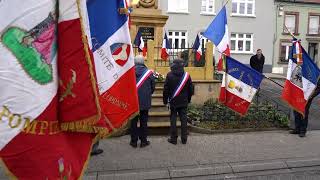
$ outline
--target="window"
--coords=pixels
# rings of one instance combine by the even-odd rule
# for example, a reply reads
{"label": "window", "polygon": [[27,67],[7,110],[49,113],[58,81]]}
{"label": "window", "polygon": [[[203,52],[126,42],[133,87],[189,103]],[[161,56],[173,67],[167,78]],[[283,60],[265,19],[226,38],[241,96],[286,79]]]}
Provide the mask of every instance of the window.
{"label": "window", "polygon": [[291,40],[284,40],[280,41],[280,47],[279,62],[287,63],[289,60],[289,55],[291,51],[292,46],[292,42],[289,41]]}
{"label": "window", "polygon": [[232,15],[249,16],[254,16],[255,12],[255,0],[232,0]]}
{"label": "window", "polygon": [[298,34],[299,17],[299,13],[293,12],[285,12],[284,21],[284,25],[283,32],[286,34],[290,33],[288,31],[288,29],[291,33]]}
{"label": "window", "polygon": [[183,48],[181,49],[186,48],[187,48],[187,32],[185,31],[169,31],[169,35],[168,36],[169,42],[172,48],[178,49]]}
{"label": "window", "polygon": [[188,0],[168,0],[168,12],[186,13],[188,13]]}
{"label": "window", "polygon": [[309,14],[309,19],[308,34],[311,35],[318,35],[319,33],[320,16],[320,15],[313,14]]}
{"label": "window", "polygon": [[214,14],[215,12],[214,5],[215,1],[213,0],[202,0],[201,3],[201,14]]}
{"label": "window", "polygon": [[234,33],[233,33],[231,35],[231,52],[234,53],[252,53],[253,51],[253,34]]}

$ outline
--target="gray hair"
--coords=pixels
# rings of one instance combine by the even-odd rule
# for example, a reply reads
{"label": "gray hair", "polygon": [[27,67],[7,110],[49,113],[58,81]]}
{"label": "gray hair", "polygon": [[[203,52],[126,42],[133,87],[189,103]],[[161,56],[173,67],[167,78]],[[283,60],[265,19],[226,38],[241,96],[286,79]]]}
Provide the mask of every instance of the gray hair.
{"label": "gray hair", "polygon": [[141,55],[139,55],[135,57],[134,60],[135,64],[144,64],[144,57]]}

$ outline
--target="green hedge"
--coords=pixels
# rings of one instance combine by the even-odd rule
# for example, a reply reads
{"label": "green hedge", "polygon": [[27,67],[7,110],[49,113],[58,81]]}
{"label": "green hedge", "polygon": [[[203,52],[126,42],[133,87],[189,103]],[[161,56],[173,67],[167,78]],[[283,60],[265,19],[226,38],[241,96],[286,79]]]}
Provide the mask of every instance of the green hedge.
{"label": "green hedge", "polygon": [[188,109],[188,120],[192,123],[201,126],[207,126],[211,129],[223,129],[230,128],[228,129],[241,128],[264,128],[275,127],[284,128],[288,127],[289,119],[287,115],[280,112],[271,104],[267,103],[263,103],[259,104],[252,103],[248,112],[247,115],[242,117],[225,106],[213,99],[211,99],[206,102],[202,106],[190,105]]}

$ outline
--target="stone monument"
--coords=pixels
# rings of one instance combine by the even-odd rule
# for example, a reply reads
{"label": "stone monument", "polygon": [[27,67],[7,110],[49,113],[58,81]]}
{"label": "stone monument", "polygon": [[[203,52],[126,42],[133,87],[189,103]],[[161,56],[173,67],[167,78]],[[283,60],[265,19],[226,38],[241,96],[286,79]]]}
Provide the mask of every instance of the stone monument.
{"label": "stone monument", "polygon": [[133,11],[131,14],[131,25],[130,32],[132,40],[132,43],[140,27],[141,33],[142,31],[142,36],[145,41],[150,40],[154,40],[155,46],[161,45],[163,36],[163,28],[166,23],[168,16],[162,15],[162,11],[158,8],[158,0],[139,0],[137,4],[133,7]]}

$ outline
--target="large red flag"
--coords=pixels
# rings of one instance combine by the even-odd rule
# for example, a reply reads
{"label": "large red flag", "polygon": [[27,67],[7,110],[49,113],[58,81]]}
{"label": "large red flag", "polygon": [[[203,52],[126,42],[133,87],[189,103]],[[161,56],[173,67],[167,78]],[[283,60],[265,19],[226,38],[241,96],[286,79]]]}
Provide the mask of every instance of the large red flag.
{"label": "large red flag", "polygon": [[[62,132],[60,124],[63,130],[94,132],[100,132],[100,128],[92,127],[99,121],[100,113],[94,70],[87,52],[85,39],[83,36],[78,8],[82,4],[77,4],[76,0],[59,2],[59,12],[56,6],[57,1],[45,0],[29,2],[14,0],[4,2],[0,7],[0,14],[4,13],[8,18],[0,19],[0,27],[1,37],[0,52],[3,56],[4,61],[0,61],[0,117],[1,121],[0,126],[1,131],[0,142],[0,155],[8,173],[12,178],[23,179],[77,179],[81,177],[88,159],[95,134],[73,132]],[[20,13],[9,13],[13,9]],[[59,13],[59,26],[57,17]],[[59,43],[58,53],[56,48]]]}
{"label": "large red flag", "polygon": [[85,34],[85,18],[87,14],[85,1],[80,1],[76,4],[76,0],[71,0],[67,1],[61,1],[59,5],[60,7],[60,20],[58,26],[58,45],[59,54],[58,52],[59,86],[59,119],[61,123],[62,130],[66,131],[70,131],[94,133],[99,133],[103,136],[109,132],[107,128],[97,126],[98,121],[101,120],[101,110],[99,100],[99,96],[92,53],[89,48],[88,39]]}

